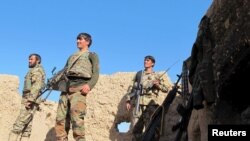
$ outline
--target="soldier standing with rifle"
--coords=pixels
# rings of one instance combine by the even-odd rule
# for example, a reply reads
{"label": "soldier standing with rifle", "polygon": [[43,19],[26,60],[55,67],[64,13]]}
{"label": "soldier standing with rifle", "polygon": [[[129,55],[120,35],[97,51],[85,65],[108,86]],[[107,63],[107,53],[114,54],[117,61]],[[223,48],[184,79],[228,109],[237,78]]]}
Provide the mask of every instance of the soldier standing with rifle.
{"label": "soldier standing with rifle", "polygon": [[131,93],[127,95],[126,107],[129,111],[132,107],[133,108],[131,126],[132,124],[133,130],[133,140],[140,141],[141,136],[144,128],[147,126],[150,121],[151,116],[159,105],[157,101],[159,91],[165,92],[169,91],[168,90],[162,78],[161,79],[159,74],[155,73],[153,70],[154,64],[155,66],[155,61],[154,57],[149,55],[144,58],[144,70],[139,71],[136,75],[134,81],[133,87]]}
{"label": "soldier standing with rifle", "polygon": [[67,86],[67,91],[61,93],[57,111],[55,130],[56,134],[56,141],[68,141],[68,134],[70,127],[70,123],[72,123],[73,136],[76,141],[85,141],[85,131],[84,122],[86,111],[86,98],[89,93],[94,87],[98,80],[99,76],[99,62],[97,54],[88,50],[91,45],[92,41],[91,35],[87,33],[80,33],[77,37],[77,47],[79,50],[74,54],[70,56],[67,62],[65,67],[66,68],[65,74],[68,80],[67,82],[68,88]]}
{"label": "soldier standing with rifle", "polygon": [[22,100],[21,102],[21,106],[20,113],[15,122],[9,136],[9,141],[17,141],[18,136],[21,135],[21,141],[28,141],[31,134],[32,126],[32,120],[38,105],[40,102],[40,98],[36,99],[40,94],[41,90],[44,88],[45,84],[44,82],[45,78],[45,73],[43,68],[41,64],[41,59],[40,55],[36,54],[31,54],[29,57],[29,70],[25,77]]}

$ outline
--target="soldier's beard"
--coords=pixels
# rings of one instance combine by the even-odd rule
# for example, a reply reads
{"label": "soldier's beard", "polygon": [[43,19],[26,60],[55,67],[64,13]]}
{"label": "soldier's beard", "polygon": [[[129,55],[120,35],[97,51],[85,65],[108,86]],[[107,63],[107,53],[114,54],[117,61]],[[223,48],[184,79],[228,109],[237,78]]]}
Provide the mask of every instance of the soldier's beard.
{"label": "soldier's beard", "polygon": [[36,65],[36,63],[29,63],[29,68],[34,68]]}

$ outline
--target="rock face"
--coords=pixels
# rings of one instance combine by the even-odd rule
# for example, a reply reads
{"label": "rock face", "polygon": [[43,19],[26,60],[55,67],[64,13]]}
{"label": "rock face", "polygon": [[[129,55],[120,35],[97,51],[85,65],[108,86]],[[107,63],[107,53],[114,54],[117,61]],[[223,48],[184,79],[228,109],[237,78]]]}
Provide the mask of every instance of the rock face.
{"label": "rock face", "polygon": [[250,1],[248,0],[229,1],[225,0],[214,0],[213,3],[207,13],[210,18],[211,23],[210,26],[211,31],[211,35],[213,39],[213,57],[212,55],[213,69],[212,69],[214,76],[215,88],[214,88],[218,95],[217,99],[219,99],[218,114],[218,118],[219,123],[247,123],[244,119],[241,114],[250,106],[247,96],[244,89],[248,86],[246,82],[249,80],[250,76],[249,72],[250,68],[249,59],[250,61]]}
{"label": "rock face", "polygon": [[[212,4],[205,15],[209,18],[208,30],[203,30],[205,36],[199,45],[198,51],[202,53],[196,58],[203,57],[199,61],[205,64],[212,62],[210,67],[206,67],[206,71],[211,72],[212,76],[206,80],[211,80],[211,85],[205,85],[202,89],[207,89],[214,90],[216,94],[215,105],[213,113],[215,116],[212,120],[217,124],[250,124],[250,105],[246,89],[249,85],[250,73],[250,33],[250,0],[239,0],[235,1],[225,0],[214,0]],[[164,132],[165,136],[159,140],[171,141],[172,136],[167,136],[170,134],[175,134],[169,131],[169,123],[165,120]],[[201,34],[197,32],[197,37],[196,41],[200,39]],[[205,42],[209,39],[209,43]],[[197,89],[197,87],[193,87],[193,89]],[[166,117],[170,117],[167,114]],[[190,127],[191,129],[196,127]]]}
{"label": "rock face", "polygon": [[[119,123],[124,122],[130,122],[129,112],[125,111],[125,96],[130,85],[132,85],[132,80],[136,72],[124,72],[122,73],[116,73],[112,75],[101,75],[98,82],[95,87],[88,96],[87,100],[87,104],[86,129],[86,137],[88,141],[131,141],[131,137],[129,133],[120,133],[117,127]],[[7,140],[9,132],[17,116],[18,116],[21,98],[20,94],[18,94],[18,89],[19,81],[17,76],[4,75],[0,75],[0,97],[1,95],[0,104],[0,140]],[[54,129],[57,103],[49,101],[44,102],[46,103],[41,104],[41,110],[36,113],[33,122],[33,128],[30,140],[33,141],[55,141],[55,134]],[[168,80],[166,83],[168,87],[171,87],[171,81],[167,76],[163,76]],[[166,94],[160,93],[161,101],[166,97]],[[73,141],[72,132],[70,132],[69,141]]]}

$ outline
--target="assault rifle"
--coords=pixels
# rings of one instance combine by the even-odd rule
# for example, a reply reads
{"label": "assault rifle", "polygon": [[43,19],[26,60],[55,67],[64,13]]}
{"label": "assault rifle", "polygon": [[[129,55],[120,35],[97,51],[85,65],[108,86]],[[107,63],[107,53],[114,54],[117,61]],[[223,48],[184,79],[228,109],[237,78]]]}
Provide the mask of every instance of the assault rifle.
{"label": "assault rifle", "polygon": [[161,121],[163,117],[163,115],[167,113],[169,109],[169,108],[176,96],[176,95],[179,91],[178,92],[179,87],[178,84],[181,78],[182,74],[181,75],[177,75],[178,77],[178,79],[171,90],[169,92],[167,96],[164,100],[161,106],[158,107],[155,111],[151,118],[151,120],[147,127],[146,127],[145,131],[142,136],[142,141],[150,141],[154,140],[155,136],[157,135],[156,130],[160,128],[161,124]]}
{"label": "assault rifle", "polygon": [[181,96],[182,96],[184,102],[183,103],[178,105],[177,107],[177,111],[181,116],[181,117],[178,123],[172,127],[172,131],[177,131],[175,130],[179,129],[176,136],[175,141],[179,141],[183,140],[186,141],[188,140],[187,133],[187,129],[189,121],[193,107],[193,96],[194,95],[190,94],[189,86],[188,71],[188,64],[190,60],[188,58],[187,60],[183,62],[182,73],[183,74],[182,79],[182,92]]}
{"label": "assault rifle", "polygon": [[49,79],[47,85],[50,89],[58,91],[65,92],[67,91],[67,83],[68,79],[66,75],[68,68],[69,67],[64,67],[64,68],[57,72],[58,73],[53,73],[55,69],[55,67],[52,72],[53,76],[53,77]]}
{"label": "assault rifle", "polygon": [[48,91],[50,92],[46,95],[46,96],[42,101],[42,102],[45,101],[46,101],[46,100],[51,93],[53,89],[52,87],[53,85],[54,79],[57,73],[55,73],[53,72],[57,69],[56,68],[55,66],[52,70],[52,72],[51,72],[53,76],[49,79],[48,79],[46,84],[44,88],[36,98],[35,101],[39,99],[42,95]]}
{"label": "assault rifle", "polygon": [[142,90],[143,90],[142,84],[136,84],[138,85],[134,93],[135,93],[136,99],[135,111],[134,109],[133,112],[134,117],[135,116],[139,116],[140,114],[139,115],[140,105],[140,95],[142,94]]}
{"label": "assault rifle", "polygon": [[52,77],[48,79],[46,84],[44,88],[37,97],[36,100],[40,97],[46,92],[49,91],[49,92],[46,96],[42,101],[45,101],[51,93],[52,91],[53,90],[66,91],[66,84],[67,78],[65,74],[66,74],[67,67],[66,69],[66,67],[56,73],[55,72],[56,68],[55,66],[52,70]]}
{"label": "assault rifle", "polygon": [[179,129],[176,136],[175,141],[179,141],[183,140],[186,141],[188,140],[187,133],[187,129],[190,118],[192,112],[193,106],[192,102],[193,98],[192,100],[192,95],[190,95],[189,100],[188,98],[187,104],[183,106],[184,105],[178,105],[177,107],[177,111],[181,116],[181,117],[178,123],[172,127],[172,131],[177,131],[175,130]]}

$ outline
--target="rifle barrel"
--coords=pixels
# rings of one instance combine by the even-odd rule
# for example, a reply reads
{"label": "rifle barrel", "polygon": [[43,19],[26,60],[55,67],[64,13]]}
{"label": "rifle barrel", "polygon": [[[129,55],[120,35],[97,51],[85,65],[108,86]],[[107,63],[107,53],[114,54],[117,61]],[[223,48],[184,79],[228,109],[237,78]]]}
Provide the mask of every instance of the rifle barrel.
{"label": "rifle barrel", "polygon": [[178,60],[172,64],[169,68],[166,68],[168,69],[164,71],[163,74],[160,75],[160,78],[166,73],[176,64],[180,61]]}
{"label": "rifle barrel", "polygon": [[[149,141],[153,140],[155,134],[156,128],[160,126],[161,124],[161,119],[163,118],[162,116],[166,114],[173,101],[176,96],[178,89],[178,84],[181,78],[182,74],[181,75],[177,75],[178,77],[178,79],[175,84],[172,90],[170,91],[160,107],[159,106],[151,117],[151,121],[150,122],[146,128],[144,134],[143,132],[142,141]],[[162,114],[162,112],[163,112],[165,113]]]}

